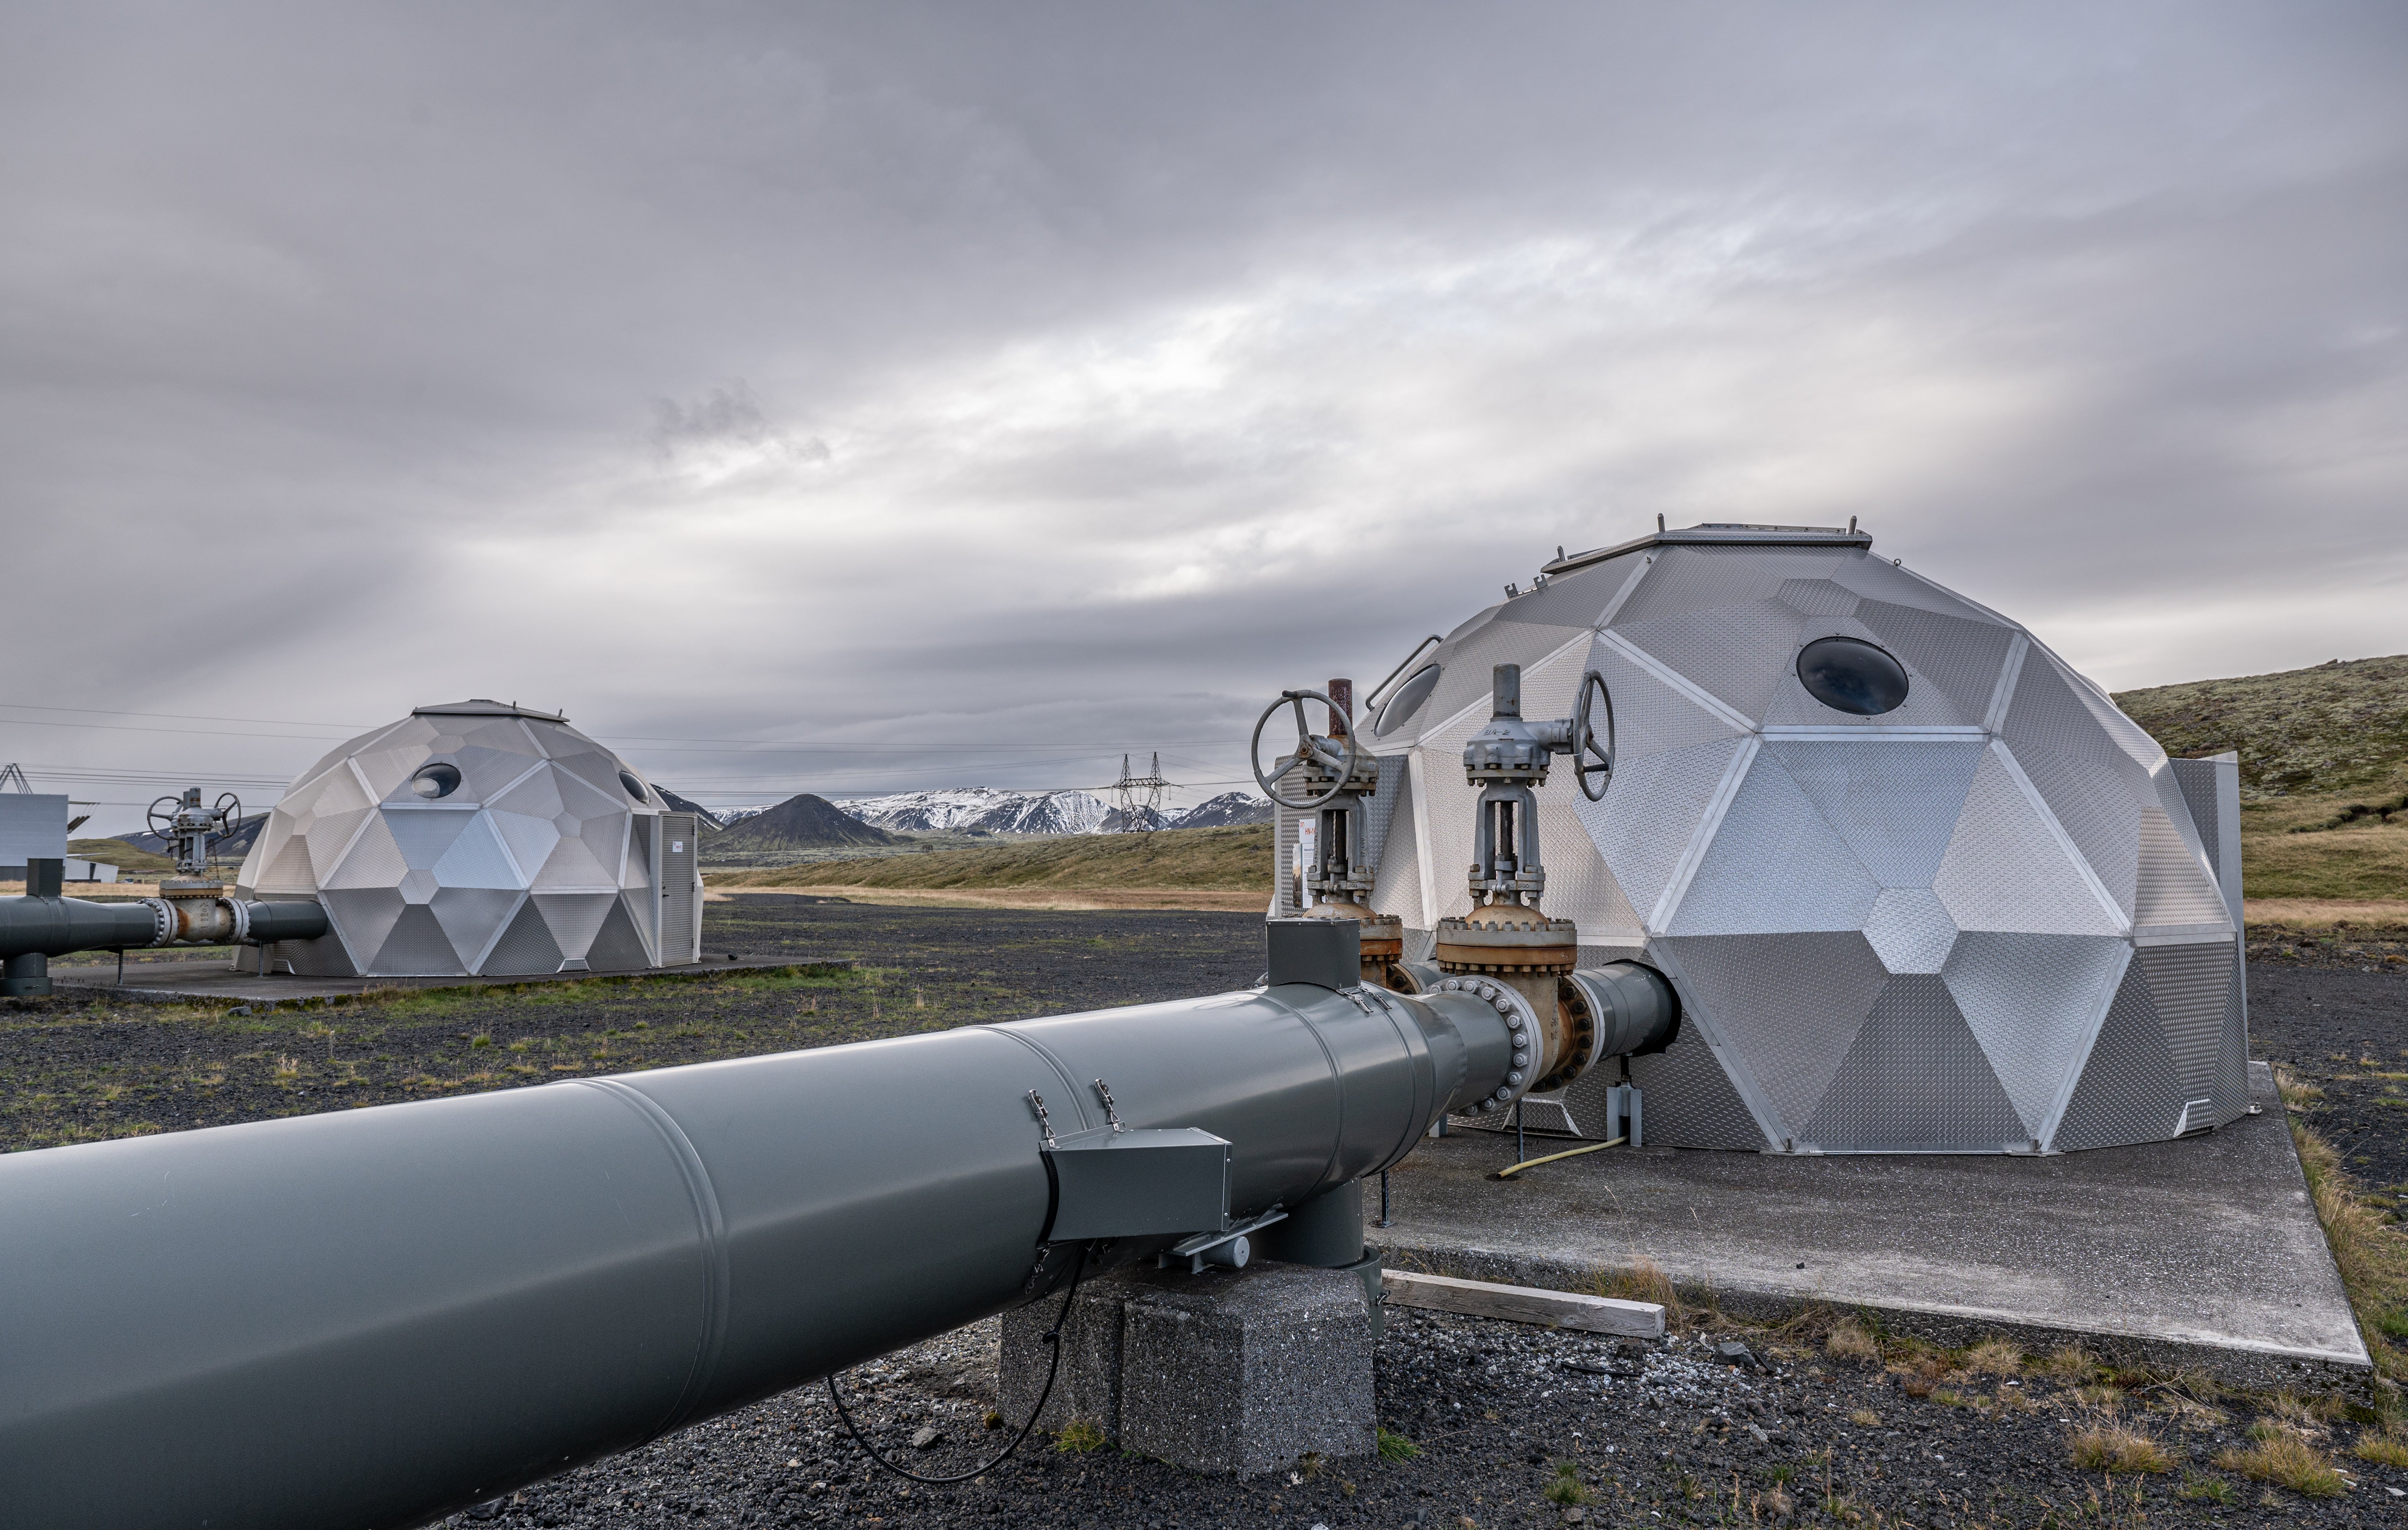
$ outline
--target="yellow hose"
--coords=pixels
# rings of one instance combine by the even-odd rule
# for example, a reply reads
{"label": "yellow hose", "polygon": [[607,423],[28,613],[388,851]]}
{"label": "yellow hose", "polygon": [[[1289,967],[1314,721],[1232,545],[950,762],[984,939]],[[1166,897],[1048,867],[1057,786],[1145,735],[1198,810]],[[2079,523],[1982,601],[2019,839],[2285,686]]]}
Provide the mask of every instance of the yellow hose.
{"label": "yellow hose", "polygon": [[1627,1142],[1627,1138],[1619,1136],[1606,1141],[1584,1145],[1575,1148],[1520,1162],[1496,1172],[1491,1177],[1501,1180],[1516,1175],[1524,1169],[1622,1145]]}

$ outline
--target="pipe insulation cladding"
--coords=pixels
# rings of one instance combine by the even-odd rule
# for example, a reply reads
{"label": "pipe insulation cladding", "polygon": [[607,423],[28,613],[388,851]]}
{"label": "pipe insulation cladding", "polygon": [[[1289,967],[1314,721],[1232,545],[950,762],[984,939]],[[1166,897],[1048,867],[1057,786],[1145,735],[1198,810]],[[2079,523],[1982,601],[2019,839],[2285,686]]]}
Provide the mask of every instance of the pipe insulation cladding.
{"label": "pipe insulation cladding", "polygon": [[63,956],[79,951],[146,947],[177,944],[272,944],[282,940],[318,938],[328,931],[325,911],[316,902],[266,902],[214,898],[148,899],[127,903],[102,903],[74,898],[36,896],[0,899],[0,958]]}
{"label": "pipe insulation cladding", "polygon": [[[1054,1209],[1035,1093],[1063,1137],[1116,1124],[1132,1129],[1199,1129],[1227,1140],[1230,1218],[1299,1206],[1399,1161],[1440,1117],[1488,1095],[1510,1065],[1509,1032],[1494,1007],[1464,994],[1405,996],[1360,987],[1353,923],[1275,921],[1269,987],[1247,991],[474,1095],[0,1155],[0,1520],[47,1527],[395,1527],[420,1523],[1040,1296],[1067,1278],[1077,1249],[1039,1245]],[[1148,1258],[1172,1238],[1113,1240],[1089,1269]]]}

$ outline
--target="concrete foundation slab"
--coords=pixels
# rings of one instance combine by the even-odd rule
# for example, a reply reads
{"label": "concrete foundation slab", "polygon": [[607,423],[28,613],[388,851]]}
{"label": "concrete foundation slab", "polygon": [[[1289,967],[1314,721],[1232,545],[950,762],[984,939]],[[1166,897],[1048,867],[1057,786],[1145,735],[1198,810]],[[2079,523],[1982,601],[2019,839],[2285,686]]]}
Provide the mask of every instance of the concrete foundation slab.
{"label": "concrete foundation slab", "polygon": [[[1308,1452],[1332,1459],[1370,1454],[1376,1446],[1370,1315],[1361,1279],[1350,1272],[1258,1263],[1244,1271],[1140,1271],[1093,1281],[1082,1291],[1065,1338],[1062,1373],[1039,1427],[1057,1430],[1077,1418],[1093,1422],[1122,1448],[1199,1471],[1242,1475],[1285,1469]],[[1060,1303],[1047,1300],[1004,1317],[998,1390],[1007,1419],[1024,1418],[1043,1386],[1049,1356],[1039,1336],[1054,1322]]]}
{"label": "concrete foundation slab", "polygon": [[1371,1231],[1394,1267],[1571,1290],[1642,1258],[1736,1314],[1773,1314],[1810,1301],[1874,1309],[1888,1325],[1953,1342],[2002,1332],[2032,1348],[2071,1342],[2165,1368],[2202,1366],[2248,1387],[2364,1377],[2369,1360],[2317,1220],[2269,1075],[2253,1068],[2253,1097],[2262,1113],[2184,1140],[2037,1158],[1967,1155],[1806,1157],[1662,1148],[1610,1149],[1542,1166],[1502,1183],[1485,1176],[1512,1160],[1512,1134],[1463,1133],[1425,1143],[1391,1177],[1392,1227]]}
{"label": "concrete foundation slab", "polygon": [[222,959],[194,961],[128,960],[121,983],[115,962],[52,962],[49,973],[55,994],[155,1003],[218,1001],[235,1003],[318,1003],[353,998],[369,991],[448,989],[600,978],[708,977],[738,972],[851,968],[851,960],[820,962],[732,957],[686,965],[620,972],[566,972],[551,974],[495,976],[357,977],[308,976],[233,972]]}

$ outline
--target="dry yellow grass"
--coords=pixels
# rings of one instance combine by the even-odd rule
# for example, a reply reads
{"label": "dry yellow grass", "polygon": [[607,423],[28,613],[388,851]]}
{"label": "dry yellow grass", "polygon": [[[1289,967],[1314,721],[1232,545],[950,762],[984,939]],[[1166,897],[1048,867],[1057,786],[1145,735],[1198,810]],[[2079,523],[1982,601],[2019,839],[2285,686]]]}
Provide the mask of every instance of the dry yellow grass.
{"label": "dry yellow grass", "polygon": [[2215,1456],[2214,1465],[2257,1480],[2273,1482],[2310,1497],[2334,1497],[2347,1492],[2348,1482],[2322,1451],[2296,1434],[2275,1430],[2246,1450],[2229,1448]]}
{"label": "dry yellow grass", "polygon": [[2356,1443],[2353,1452],[2358,1458],[2378,1465],[2395,1468],[2408,1469],[2408,1440],[2397,1435],[2363,1435]]}
{"label": "dry yellow grass", "polygon": [[[2378,1208],[2362,1200],[2343,1170],[2338,1151],[2293,1111],[2287,1115],[2312,1199],[2370,1354],[2378,1371],[2396,1380],[2408,1378],[2408,1353],[2387,1335],[2408,1314],[2408,1235]],[[2276,1069],[2277,1082],[2286,1107],[2305,1102],[2315,1092],[2295,1085],[2286,1069]]]}
{"label": "dry yellow grass", "polygon": [[1845,1320],[1834,1326],[1825,1342],[1825,1351],[1833,1358],[1863,1362],[1875,1362],[1881,1358],[1881,1350],[1876,1339],[1854,1320]]}
{"label": "dry yellow grass", "polygon": [[[116,883],[88,882],[66,882],[62,888],[64,895],[70,898],[142,898],[158,896],[158,882],[120,881]],[[0,882],[0,896],[23,896],[24,882]]]}
{"label": "dry yellow grass", "polygon": [[[1190,888],[1070,888],[1054,887],[924,889],[834,884],[807,887],[737,886],[732,891],[843,898],[855,902],[905,906],[969,908],[976,907],[1066,911],[1150,909],[1262,913],[1268,902],[1268,893]],[[705,902],[726,901],[731,891],[706,890]]]}
{"label": "dry yellow grass", "polygon": [[2124,1425],[2100,1425],[2080,1430],[2069,1438],[2069,1459],[2075,1467],[2125,1474],[2166,1472],[2170,1467],[2170,1457],[2161,1444],[2151,1436]]}
{"label": "dry yellow grass", "polygon": [[2024,1355],[2019,1348],[2004,1339],[1992,1338],[1976,1345],[1964,1355],[1962,1369],[1975,1375],[2016,1376],[2023,1370]]}
{"label": "dry yellow grass", "polygon": [[2341,922],[2375,925],[2408,925],[2408,898],[2370,900],[2289,898],[2244,898],[2244,920],[2250,924],[2278,924],[2300,928],[2328,928]]}

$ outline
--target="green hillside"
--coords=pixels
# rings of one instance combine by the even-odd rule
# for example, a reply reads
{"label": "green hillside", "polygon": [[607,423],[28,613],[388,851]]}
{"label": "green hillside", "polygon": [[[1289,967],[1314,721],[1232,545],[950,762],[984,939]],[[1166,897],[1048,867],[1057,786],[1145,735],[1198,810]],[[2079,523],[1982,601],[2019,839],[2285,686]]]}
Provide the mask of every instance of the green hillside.
{"label": "green hillside", "polygon": [[2292,671],[2196,682],[2124,692],[2114,699],[2172,755],[2185,758],[2237,750],[2242,771],[2244,888],[2257,898],[2408,899],[2408,655],[2329,663]]}
{"label": "green hillside", "polygon": [[1060,835],[986,847],[798,864],[782,868],[714,873],[709,879],[714,888],[850,886],[903,889],[1085,888],[1182,888],[1269,893],[1272,826],[1265,824],[1128,834]]}

